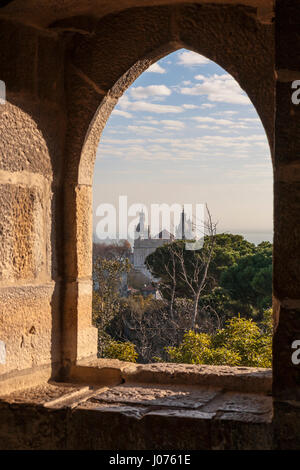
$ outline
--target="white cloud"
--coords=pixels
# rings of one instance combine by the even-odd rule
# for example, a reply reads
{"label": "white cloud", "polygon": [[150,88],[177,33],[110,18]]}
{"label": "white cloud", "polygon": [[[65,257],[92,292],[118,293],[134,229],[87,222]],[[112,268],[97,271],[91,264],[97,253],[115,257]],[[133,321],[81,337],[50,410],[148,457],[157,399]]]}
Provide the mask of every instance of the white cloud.
{"label": "white cloud", "polygon": [[185,128],[185,124],[184,123],[180,121],[170,120],[162,120],[161,123],[168,129],[175,130],[179,130]]}
{"label": "white cloud", "polygon": [[150,112],[158,114],[165,113],[173,113],[177,114],[182,112],[182,108],[178,106],[169,105],[165,105],[150,103],[141,101],[131,102],[129,109],[137,111],[141,111]]}
{"label": "white cloud", "polygon": [[105,137],[107,138],[103,138],[101,142],[101,145],[108,144],[116,144],[114,145],[121,144],[127,144],[125,145],[132,144],[143,143],[143,139],[142,138],[138,139],[113,139],[109,138]]}
{"label": "white cloud", "polygon": [[126,95],[123,95],[119,100],[118,104],[122,110],[137,111],[141,111],[153,113],[157,114],[170,113],[175,114],[183,112],[183,108],[179,106],[171,105],[166,105],[151,103],[144,101],[130,101]]}
{"label": "white cloud", "polygon": [[178,62],[177,63],[181,65],[188,66],[194,66],[205,65],[209,63],[209,59],[197,53],[190,51],[186,51],[179,54]]}
{"label": "white cloud", "polygon": [[200,125],[196,126],[197,128],[204,129],[216,130],[220,130],[220,127],[218,126],[213,126],[202,124],[204,125]]}
{"label": "white cloud", "polygon": [[261,123],[260,119],[258,118],[240,118],[240,121],[252,123]]}
{"label": "white cloud", "polygon": [[[128,130],[134,138],[104,138],[99,148],[98,157],[131,160],[133,161],[142,160],[194,161],[199,163],[199,155],[201,155],[201,161],[206,162],[210,165],[215,165],[217,158],[219,166],[219,158],[233,160],[240,160],[250,164],[256,164],[258,158],[262,158],[259,163],[265,163],[269,154],[269,150],[265,134],[259,134],[244,136],[221,135],[223,128],[216,126],[212,126],[204,123],[200,125],[201,128],[210,130],[215,129],[213,137],[210,135],[199,136],[194,138],[173,136],[167,134],[165,125],[172,125],[181,121],[161,120],[159,128],[147,126],[128,126]],[[141,137],[134,137],[134,134],[141,134]],[[256,159],[252,159],[254,154]]]}
{"label": "white cloud", "polygon": [[230,115],[230,116],[238,113],[237,111],[227,110],[228,111],[224,111],[213,113],[214,116],[217,116]]}
{"label": "white cloud", "polygon": [[191,104],[183,104],[183,106],[182,104],[183,108],[188,109],[194,109],[198,108],[198,106]]}
{"label": "white cloud", "polygon": [[162,132],[162,130],[155,127],[149,126],[141,126],[129,125],[127,129],[136,133],[147,134],[151,133]]}
{"label": "white cloud", "polygon": [[141,87],[143,86],[135,87],[130,89],[130,94],[132,98],[138,100],[159,97],[163,97],[170,96],[172,92],[171,91],[167,86],[163,85],[149,85],[151,86]]}
{"label": "white cloud", "polygon": [[121,116],[127,118],[131,118],[132,116],[132,114],[128,112],[117,109],[114,109],[112,113],[112,114]]}
{"label": "white cloud", "polygon": [[208,77],[200,74],[198,76],[197,74],[194,78],[197,80],[204,80]]}
{"label": "white cloud", "polygon": [[151,72],[155,73],[162,74],[166,73],[166,70],[157,63],[155,63],[151,65],[146,71],[147,72]]}
{"label": "white cloud", "polygon": [[217,119],[212,117],[208,117],[204,116],[205,117],[193,117],[192,119],[197,121],[198,122],[207,122],[219,125],[226,125],[226,126],[234,124],[232,121],[223,119]]}
{"label": "white cloud", "polygon": [[215,74],[211,76],[199,78],[202,82],[191,87],[184,87],[180,90],[182,94],[195,96],[200,95],[206,95],[208,100],[214,102],[221,102],[244,105],[249,105],[251,102],[247,95],[243,91],[235,80],[228,74],[217,75]]}
{"label": "white cloud", "polygon": [[139,120],[139,123],[146,123],[147,125],[151,124],[153,125],[157,125],[161,122],[159,120],[153,119],[153,117],[151,116],[149,117],[145,117],[145,120]]}
{"label": "white cloud", "polygon": [[201,109],[202,108],[206,109],[205,108],[209,109],[215,107],[215,105],[213,104],[207,103],[205,103],[201,105]]}

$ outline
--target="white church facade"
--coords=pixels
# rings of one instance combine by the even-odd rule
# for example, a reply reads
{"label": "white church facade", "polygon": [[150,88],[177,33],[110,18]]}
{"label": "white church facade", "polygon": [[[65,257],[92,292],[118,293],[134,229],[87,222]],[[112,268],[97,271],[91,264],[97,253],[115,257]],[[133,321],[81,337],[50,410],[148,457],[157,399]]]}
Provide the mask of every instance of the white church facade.
{"label": "white church facade", "polygon": [[175,236],[166,230],[162,230],[159,234],[152,238],[150,234],[150,227],[145,225],[145,216],[144,212],[140,212],[140,218],[139,223],[136,228],[135,238],[133,248],[133,263],[134,269],[142,273],[149,278],[153,279],[151,274],[145,264],[146,257],[154,252],[159,247],[176,239],[195,239],[195,234],[192,221],[188,219],[187,220],[183,209],[181,216],[179,225],[175,228]]}

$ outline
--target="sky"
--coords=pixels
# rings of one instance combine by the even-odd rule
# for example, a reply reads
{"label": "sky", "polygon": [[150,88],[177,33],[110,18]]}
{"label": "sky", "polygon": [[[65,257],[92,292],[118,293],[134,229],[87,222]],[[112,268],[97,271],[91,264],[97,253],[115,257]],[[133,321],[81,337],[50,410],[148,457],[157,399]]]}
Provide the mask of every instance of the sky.
{"label": "sky", "polygon": [[218,232],[240,233],[256,243],[267,239],[271,241],[273,227],[272,172],[270,151],[265,132],[254,106],[235,80],[223,69],[215,63],[196,53],[182,49],[165,57],[154,64],[137,79],[119,100],[106,125],[100,140],[95,166],[93,189],[93,209],[94,233],[100,218],[96,214],[97,207],[102,203],[111,203],[118,209],[118,197],[122,195],[128,196],[128,204],[142,203],[149,207],[151,203],[207,204]]}

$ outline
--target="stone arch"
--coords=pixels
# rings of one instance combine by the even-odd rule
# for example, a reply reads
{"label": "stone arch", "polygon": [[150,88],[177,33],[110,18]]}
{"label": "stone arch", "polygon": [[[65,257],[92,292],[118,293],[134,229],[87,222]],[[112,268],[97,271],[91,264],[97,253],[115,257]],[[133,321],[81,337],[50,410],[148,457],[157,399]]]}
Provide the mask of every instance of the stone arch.
{"label": "stone arch", "polygon": [[255,8],[218,5],[175,5],[132,9],[89,22],[79,17],[73,20],[77,29],[86,33],[74,33],[69,41],[66,80],[68,114],[67,155],[65,170],[65,274],[66,285],[64,316],[64,361],[67,368],[77,360],[95,354],[96,332],[91,326],[91,309],[92,287],[90,279],[91,273],[92,228],[91,213],[91,187],[95,155],[100,136],[107,120],[119,97],[146,68],[162,57],[181,48],[193,50],[216,62],[231,74],[246,92],[257,110],[263,124],[272,150],[273,144],[274,88],[273,29],[272,24],[262,24]]}

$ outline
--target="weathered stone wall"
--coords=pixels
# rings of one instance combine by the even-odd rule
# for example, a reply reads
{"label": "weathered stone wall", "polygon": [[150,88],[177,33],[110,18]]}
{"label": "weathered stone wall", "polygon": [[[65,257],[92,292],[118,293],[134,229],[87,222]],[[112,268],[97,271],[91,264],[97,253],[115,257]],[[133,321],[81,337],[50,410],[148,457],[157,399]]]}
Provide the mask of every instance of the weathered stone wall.
{"label": "weathered stone wall", "polygon": [[0,105],[0,337],[3,352],[0,364],[0,391],[26,385],[26,373],[33,373],[28,378],[29,383],[48,378],[60,362],[60,342],[61,328],[60,321],[61,283],[62,275],[60,263],[61,243],[61,172],[63,159],[65,119],[62,103],[63,95],[63,68],[64,46],[58,40],[56,33],[43,31],[1,19],[0,36],[0,75],[6,86],[6,103]]}
{"label": "weathered stone wall", "polygon": [[281,399],[300,400],[300,366],[292,363],[291,356],[293,351],[292,346],[293,341],[300,339],[300,194],[300,163],[299,159],[300,151],[300,106],[292,103],[292,81],[300,79],[300,6],[299,2],[292,0],[285,1],[279,0],[276,7],[276,99],[275,134],[274,185],[274,250],[273,261],[274,265],[273,284],[275,320],[275,329],[273,345],[274,393],[277,398]]}
{"label": "weathered stone wall", "polygon": [[165,450],[253,449],[273,449],[272,397],[267,395],[271,388],[271,371],[266,369],[168,364],[140,365],[113,360],[98,360],[93,366],[94,373],[98,369],[98,382],[92,387],[90,379],[87,386],[82,383],[48,383],[0,397],[0,449],[29,449],[142,450],[149,449]]}

